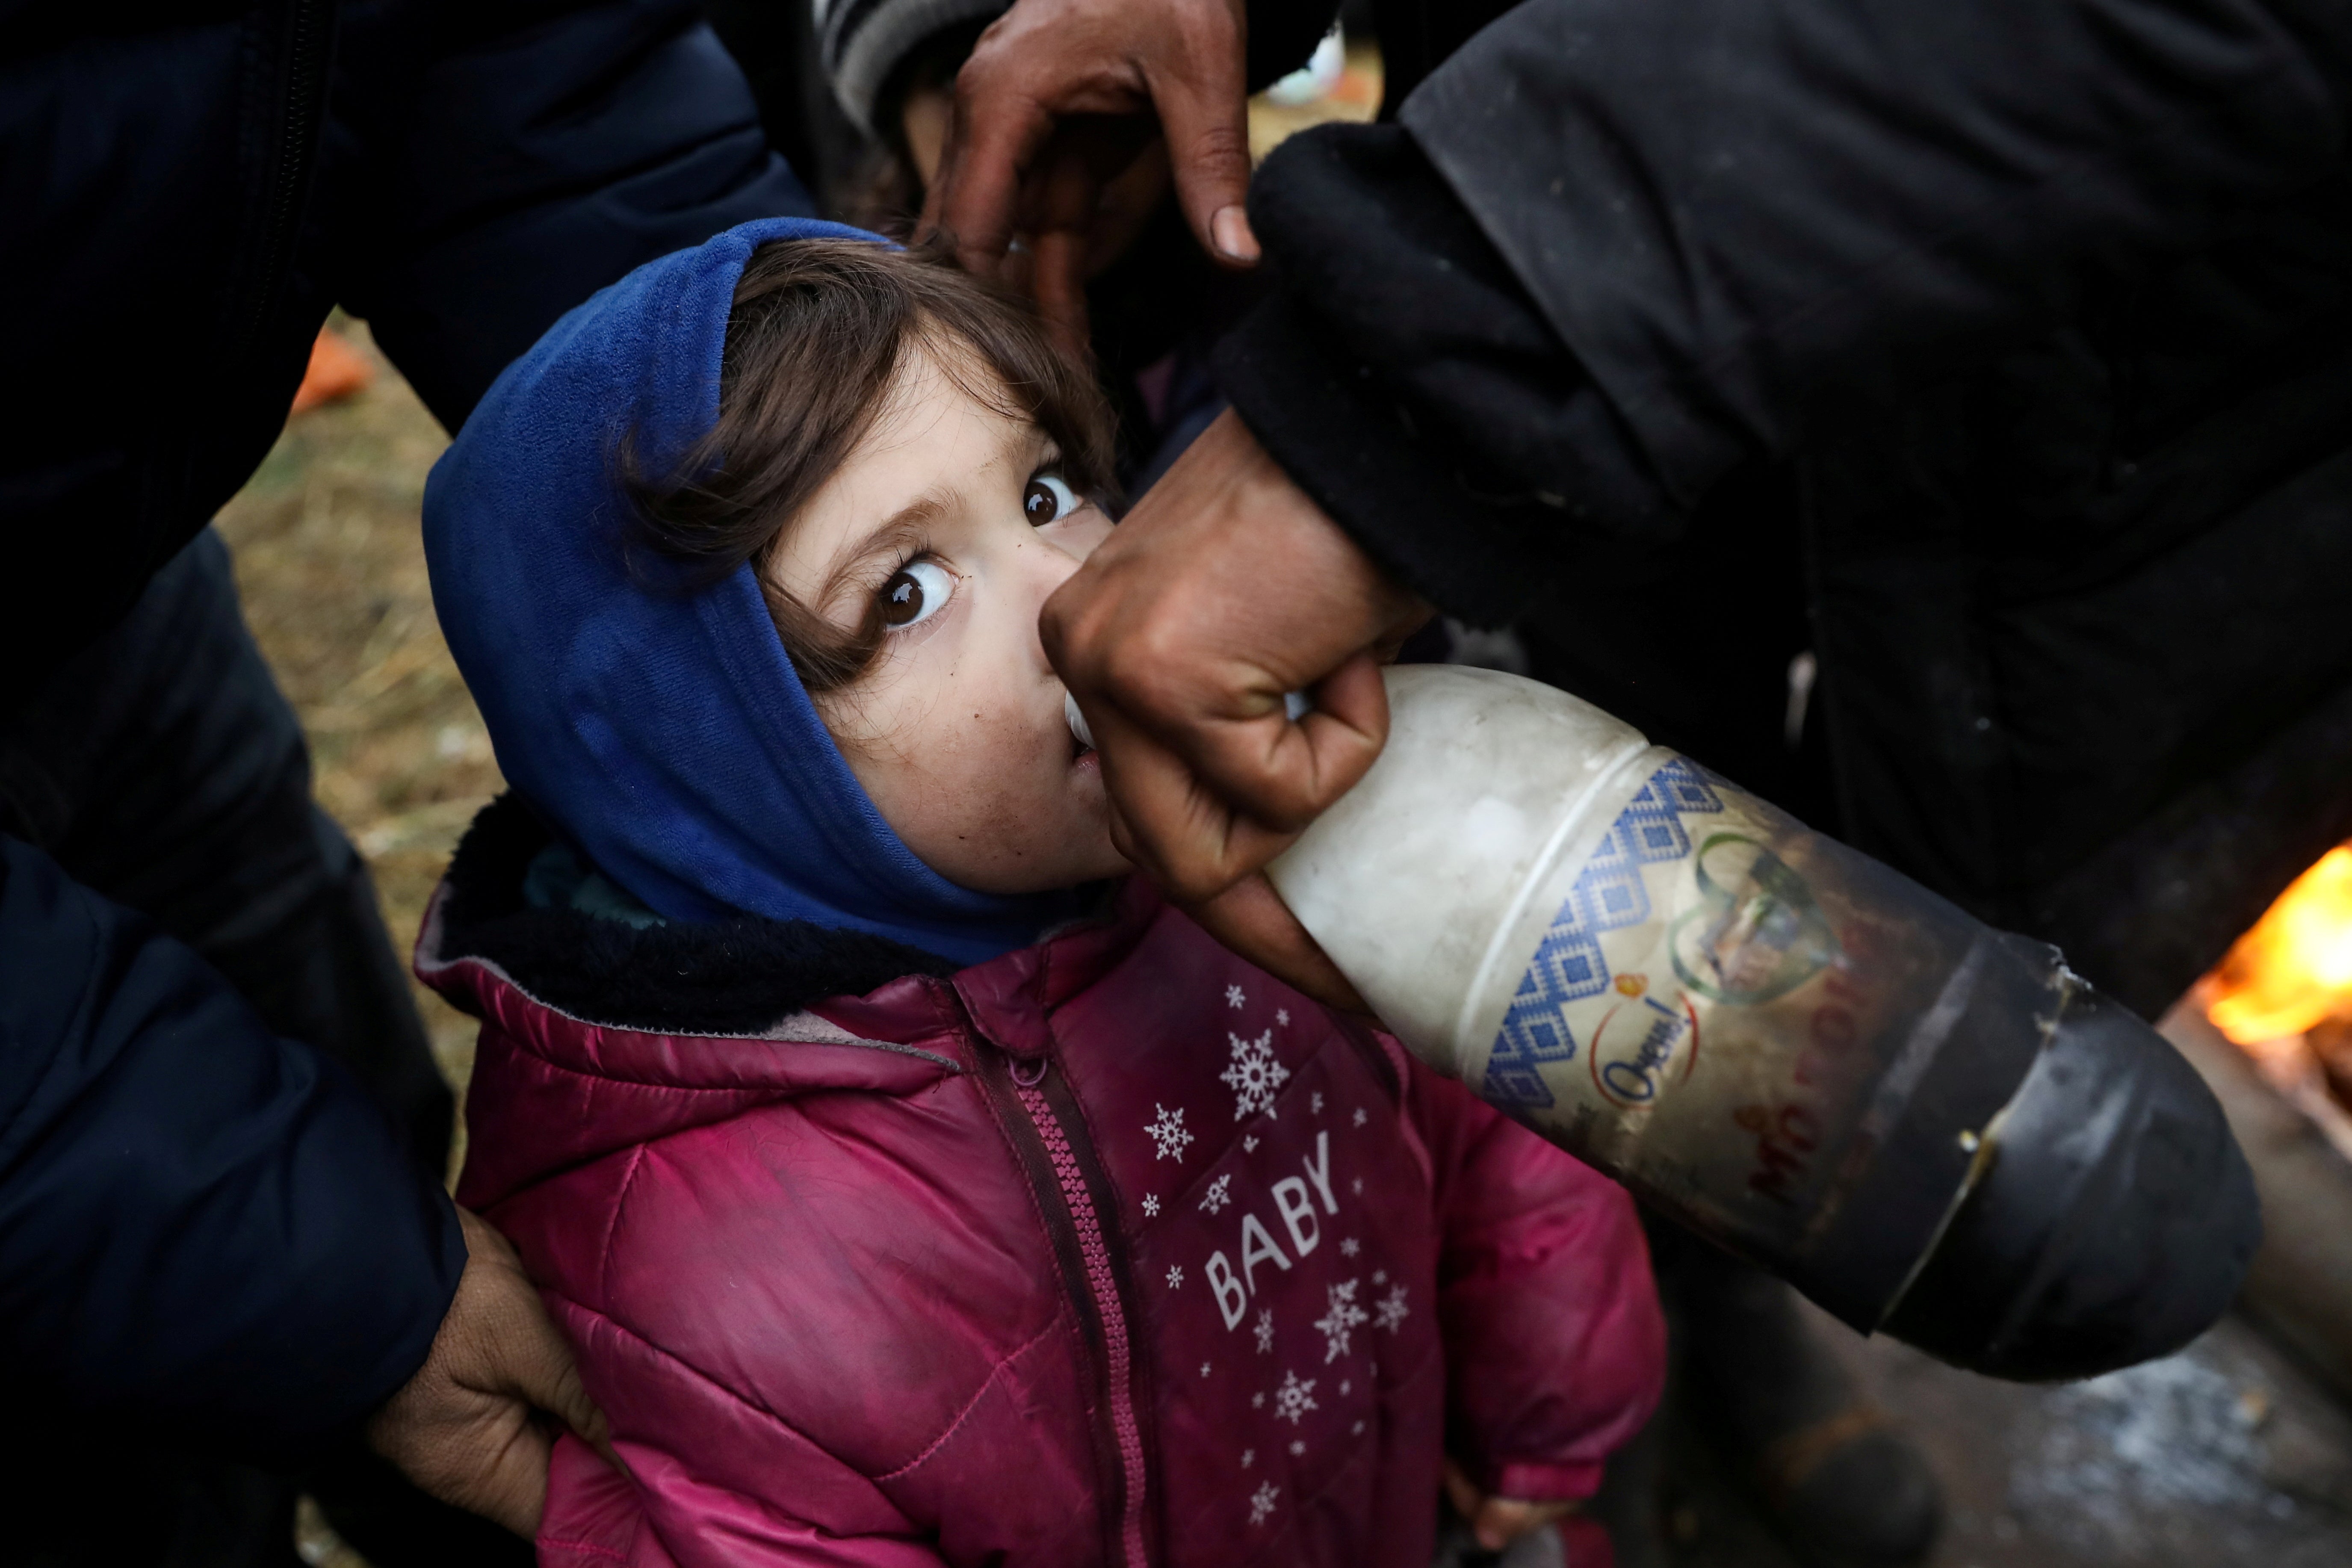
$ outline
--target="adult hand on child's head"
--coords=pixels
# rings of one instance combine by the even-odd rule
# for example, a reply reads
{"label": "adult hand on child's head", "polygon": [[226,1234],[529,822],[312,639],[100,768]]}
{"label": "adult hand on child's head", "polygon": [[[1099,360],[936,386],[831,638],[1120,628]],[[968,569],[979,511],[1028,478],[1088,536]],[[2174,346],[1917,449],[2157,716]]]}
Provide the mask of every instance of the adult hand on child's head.
{"label": "adult hand on child's head", "polygon": [[1057,330],[1084,341],[1084,283],[1132,237],[1171,173],[1192,232],[1211,255],[1229,266],[1251,267],[1260,256],[1244,208],[1250,171],[1245,106],[1246,19],[1241,0],[1018,0],[981,36],[956,79],[953,111],[936,179],[929,183],[922,228],[951,236],[961,265],[982,275],[1000,276],[1015,235],[1029,236],[1027,284]]}
{"label": "adult hand on child's head", "polygon": [[[1083,710],[1099,748],[1118,847],[1234,950],[1321,1000],[1360,1010],[1362,1005],[1257,872],[1369,769],[1387,739],[1388,711],[1379,666],[1432,612],[1418,597],[1392,584],[1291,480],[1230,410],[1215,421],[1045,606],[1040,629],[1047,653]],[[1285,693],[1311,688],[1315,709],[1294,724],[1285,716]]]}
{"label": "adult hand on child's head", "polygon": [[455,1298],[422,1367],[368,1423],[369,1443],[427,1493],[488,1518],[526,1537],[535,1536],[545,1502],[551,1440],[538,1414],[551,1413],[591,1444],[606,1447],[609,1428],[583,1387],[571,1350],[550,1319],[510,1245],[483,1220],[459,1209],[468,1256]]}
{"label": "adult hand on child's head", "polygon": [[1450,1457],[1444,1463],[1444,1485],[1450,1501],[1470,1527],[1480,1548],[1499,1552],[1519,1538],[1558,1521],[1575,1511],[1578,1505],[1572,1501],[1541,1501],[1489,1496],[1482,1491]]}

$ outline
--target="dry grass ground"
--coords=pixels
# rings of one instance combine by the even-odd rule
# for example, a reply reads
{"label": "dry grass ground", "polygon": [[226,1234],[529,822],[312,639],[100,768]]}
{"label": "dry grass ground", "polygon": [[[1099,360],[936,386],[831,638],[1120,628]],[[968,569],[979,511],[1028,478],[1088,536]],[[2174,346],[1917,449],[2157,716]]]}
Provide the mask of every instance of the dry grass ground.
{"label": "dry grass ground", "polygon": [[[378,369],[373,384],[352,398],[295,416],[263,465],[217,521],[232,549],[249,624],[310,739],[318,798],[350,833],[373,868],[394,940],[406,950],[458,833],[501,784],[486,732],[444,643],[433,611],[419,530],[425,478],[447,438],[356,323],[338,320],[334,327]],[[472,1057],[472,1023],[418,987],[441,1067],[461,1088]]]}

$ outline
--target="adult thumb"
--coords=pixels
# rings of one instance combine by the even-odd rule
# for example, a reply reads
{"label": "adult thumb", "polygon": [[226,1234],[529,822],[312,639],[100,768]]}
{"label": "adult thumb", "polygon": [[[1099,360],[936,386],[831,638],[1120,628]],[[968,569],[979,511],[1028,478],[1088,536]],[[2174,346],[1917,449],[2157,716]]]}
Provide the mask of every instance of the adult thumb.
{"label": "adult thumb", "polygon": [[588,1393],[575,1360],[558,1331],[542,1311],[537,1321],[541,1331],[516,1370],[516,1393],[531,1405],[553,1415],[583,1440],[600,1448],[609,1443],[609,1424]]}
{"label": "adult thumb", "polygon": [[479,1216],[461,1208],[459,1212],[469,1250],[469,1273],[485,1299],[479,1310],[481,1365],[466,1368],[459,1378],[488,1392],[503,1393],[551,1414],[590,1443],[603,1443],[607,1437],[607,1423],[588,1394],[572,1348],[550,1317],[509,1242]]}

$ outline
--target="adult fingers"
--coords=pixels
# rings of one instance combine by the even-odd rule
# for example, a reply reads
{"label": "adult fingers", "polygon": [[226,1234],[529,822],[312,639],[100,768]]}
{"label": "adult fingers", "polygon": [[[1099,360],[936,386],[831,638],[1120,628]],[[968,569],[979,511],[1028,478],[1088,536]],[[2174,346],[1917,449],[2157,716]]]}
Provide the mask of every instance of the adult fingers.
{"label": "adult fingers", "polygon": [[918,232],[924,238],[942,233],[953,247],[960,265],[978,274],[993,276],[1013,237],[1024,176],[1054,133],[1057,117],[1022,83],[1000,82],[986,60],[976,58],[958,76],[953,113],[937,178],[929,186]]}
{"label": "adult fingers", "polygon": [[552,1449],[552,1438],[520,1408],[474,1430],[468,1441],[453,1444],[446,1456],[446,1483],[439,1489],[426,1484],[422,1477],[415,1478],[428,1491],[489,1519],[525,1539],[535,1538],[543,1515]]}
{"label": "adult fingers", "polygon": [[[1183,903],[1205,902],[1255,869],[1368,770],[1387,737],[1388,708],[1372,650],[1423,607],[1391,584],[1227,414],[1209,427],[1120,527],[1043,606],[1039,629],[1045,649],[1096,730],[1107,783],[1139,862]],[[1315,708],[1297,724],[1285,718],[1285,694],[1311,686]]]}
{"label": "adult fingers", "polygon": [[1295,837],[1271,830],[1236,813],[1206,788],[1179,757],[1113,710],[1089,714],[1113,813],[1114,845],[1181,905],[1198,905],[1216,897],[1279,853]]}
{"label": "adult fingers", "polygon": [[1154,730],[1200,776],[1203,784],[1245,815],[1279,832],[1296,833],[1328,807],[1364,776],[1386,743],[1390,716],[1379,663],[1369,648],[1353,653],[1309,689],[1313,708],[1294,722],[1278,697],[1263,714],[1236,722],[1189,722],[1175,713],[1163,714]]}
{"label": "adult fingers", "polygon": [[1568,1515],[1574,1505],[1563,1502],[1542,1502],[1496,1497],[1486,1499],[1471,1520],[1473,1531],[1480,1545],[1487,1551],[1501,1552],[1519,1538]]}
{"label": "adult fingers", "polygon": [[1029,282],[1040,312],[1066,353],[1082,363],[1091,356],[1086,289],[1089,270],[1092,221],[1102,182],[1082,138],[1074,144],[1070,127],[1065,127],[1034,179],[1041,187],[1034,200],[1024,204],[1031,215],[1025,226],[1033,237],[1033,268]]}
{"label": "adult fingers", "polygon": [[1370,1017],[1370,1010],[1355,988],[1294,916],[1264,873],[1254,873],[1204,903],[1191,906],[1187,912],[1221,943],[1298,990],[1333,1008]]}
{"label": "adult fingers", "polygon": [[507,1359],[504,1392],[511,1393],[531,1406],[553,1415],[584,1440],[597,1446],[609,1440],[609,1426],[605,1417],[588,1394],[572,1350],[548,1317],[534,1290],[523,1283],[524,1299],[517,1302],[504,1347]]}
{"label": "adult fingers", "polygon": [[1474,1519],[1485,1502],[1484,1494],[1451,1456],[1444,1458],[1442,1474],[1445,1492],[1455,1511],[1465,1521]]}
{"label": "adult fingers", "polygon": [[[1262,670],[1237,678],[1214,667],[1186,672],[1171,658],[1150,660],[1150,675],[1130,672],[1126,662],[1145,650],[1121,650],[1105,680],[1084,697],[1090,721],[1097,707],[1116,707],[1131,727],[1154,741],[1180,768],[1182,784],[1276,835],[1295,834],[1336,801],[1367,772],[1386,742],[1389,718],[1385,689],[1372,651],[1360,648],[1309,689],[1313,708],[1295,722],[1285,715],[1286,679]],[[1158,848],[1157,837],[1171,819],[1164,810],[1133,825]],[[1101,745],[1108,771],[1129,742],[1128,730]]]}
{"label": "adult fingers", "polygon": [[452,1359],[451,1373],[456,1381],[490,1394],[512,1396],[555,1415],[587,1441],[602,1444],[609,1436],[606,1419],[587,1394],[570,1344],[556,1328],[508,1240],[476,1214],[458,1210],[468,1249],[468,1285],[475,1287],[465,1348]]}
{"label": "adult fingers", "polygon": [[1251,171],[1246,111],[1244,40],[1238,22],[1229,33],[1201,37],[1183,72],[1149,71],[1150,90],[1167,139],[1179,199],[1196,237],[1211,256],[1232,267],[1254,267],[1262,253],[1246,217],[1245,204]]}

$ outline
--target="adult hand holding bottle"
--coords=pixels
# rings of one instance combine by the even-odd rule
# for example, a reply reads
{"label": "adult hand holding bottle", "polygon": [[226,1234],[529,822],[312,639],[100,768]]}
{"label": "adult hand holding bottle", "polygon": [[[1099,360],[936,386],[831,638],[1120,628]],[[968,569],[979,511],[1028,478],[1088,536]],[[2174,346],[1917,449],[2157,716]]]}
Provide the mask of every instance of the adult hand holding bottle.
{"label": "adult hand holding bottle", "polygon": [[[1040,623],[1046,649],[1085,712],[1101,753],[1120,848],[1230,947],[1318,998],[1360,1010],[1362,1002],[1274,894],[1260,869],[1369,770],[1387,738],[1388,708],[1378,667],[1432,612],[1423,599],[1392,583],[1267,455],[1235,414],[1219,417],[1045,606]],[[1309,689],[1315,707],[1294,723],[1285,715],[1285,693]]]}

